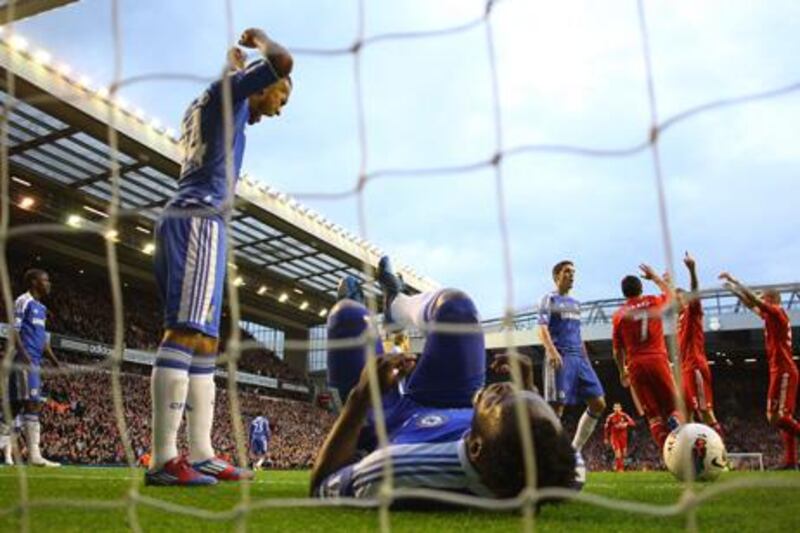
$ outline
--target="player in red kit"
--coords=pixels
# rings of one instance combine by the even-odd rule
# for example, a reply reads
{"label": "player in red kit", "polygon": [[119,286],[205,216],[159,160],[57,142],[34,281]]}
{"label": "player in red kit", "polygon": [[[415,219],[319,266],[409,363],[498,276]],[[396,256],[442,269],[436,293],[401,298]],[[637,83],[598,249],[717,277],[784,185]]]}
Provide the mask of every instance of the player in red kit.
{"label": "player in red kit", "polygon": [[760,295],[754,293],[727,272],[723,272],[719,277],[727,282],[726,286],[748,307],[764,320],[764,331],[766,354],[769,370],[769,381],[766,416],[770,424],[778,428],[784,441],[785,457],[783,469],[797,469],[797,438],[800,433],[800,423],[794,417],[798,384],[798,370],[792,358],[792,336],[790,320],[786,311],[782,308],[780,294],[774,290],[766,290]]}
{"label": "player in red kit", "polygon": [[[713,428],[718,434],[723,435],[721,426],[717,420],[713,408],[713,395],[711,375],[705,351],[705,337],[703,327],[703,310],[700,300],[679,288],[676,292],[679,309],[677,328],[678,345],[680,354],[683,395],[690,419],[693,415],[698,422],[702,422]],[[696,271],[696,261],[687,251],[683,260],[690,274],[690,290],[695,295],[699,289],[699,283]]]}
{"label": "player in red kit", "polygon": [[613,412],[606,419],[604,430],[605,443],[611,446],[615,455],[615,471],[619,472],[624,471],[624,461],[627,452],[628,434],[628,429],[636,425],[635,421],[626,413],[622,409],[622,405],[618,402],[613,405]]}
{"label": "player in red kit", "polygon": [[681,423],[681,418],[676,408],[676,389],[670,369],[661,316],[670,301],[670,290],[668,285],[649,265],[640,265],[642,277],[655,283],[661,291],[661,295],[642,295],[643,289],[641,281],[637,276],[629,275],[622,280],[621,289],[628,301],[614,314],[612,334],[613,351],[623,387],[631,387],[631,392],[638,401],[647,420],[653,438],[661,450],[670,431]]}

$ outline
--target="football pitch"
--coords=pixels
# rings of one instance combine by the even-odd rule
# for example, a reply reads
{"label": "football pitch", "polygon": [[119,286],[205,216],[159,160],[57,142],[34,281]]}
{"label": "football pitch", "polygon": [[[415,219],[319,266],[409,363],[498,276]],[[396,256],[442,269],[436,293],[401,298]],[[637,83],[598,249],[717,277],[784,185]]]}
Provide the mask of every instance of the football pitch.
{"label": "football pitch", "polygon": [[[701,505],[697,516],[700,531],[800,531],[800,489],[751,488],[721,495]],[[91,468],[65,467],[57,470],[27,469],[32,500],[67,498],[75,500],[109,501],[122,498],[130,488],[132,471],[121,468]],[[685,519],[681,517],[655,517],[608,510],[582,503],[573,502],[546,506],[536,518],[536,531],[675,531],[685,528]],[[247,522],[249,531],[305,531],[336,532],[376,531],[379,527],[377,510],[333,508],[271,508],[250,512]],[[522,527],[519,514],[469,510],[431,512],[392,511],[391,530],[412,532],[477,531],[518,531]],[[664,472],[632,472],[621,474],[590,473],[585,491],[613,498],[668,506],[678,500],[683,487]],[[31,531],[128,531],[125,509],[95,509],[51,506],[31,509]],[[214,511],[230,510],[239,503],[240,493],[236,484],[225,484],[214,487],[184,489],[140,487],[142,495],[168,502]],[[136,508],[140,524],[144,531],[233,531],[234,523],[180,515],[143,505]],[[251,500],[306,497],[309,475],[308,471],[268,471],[259,473],[251,488]],[[5,511],[20,501],[17,475],[13,468],[1,468],[0,473],[0,510]],[[725,474],[724,479],[764,479],[800,481],[800,472],[743,473]],[[0,531],[18,531],[21,526],[19,514],[5,512],[0,517]],[[697,485],[700,492],[713,485]],[[142,479],[140,470],[135,479]]]}

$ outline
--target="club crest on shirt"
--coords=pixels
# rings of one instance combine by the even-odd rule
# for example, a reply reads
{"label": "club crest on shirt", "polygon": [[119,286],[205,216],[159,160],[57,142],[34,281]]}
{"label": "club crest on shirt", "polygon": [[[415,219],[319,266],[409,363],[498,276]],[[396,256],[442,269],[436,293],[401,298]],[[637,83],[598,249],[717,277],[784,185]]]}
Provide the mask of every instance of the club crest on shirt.
{"label": "club crest on shirt", "polygon": [[417,422],[417,427],[424,428],[430,428],[437,427],[443,425],[446,421],[446,417],[438,414],[431,414],[421,417]]}

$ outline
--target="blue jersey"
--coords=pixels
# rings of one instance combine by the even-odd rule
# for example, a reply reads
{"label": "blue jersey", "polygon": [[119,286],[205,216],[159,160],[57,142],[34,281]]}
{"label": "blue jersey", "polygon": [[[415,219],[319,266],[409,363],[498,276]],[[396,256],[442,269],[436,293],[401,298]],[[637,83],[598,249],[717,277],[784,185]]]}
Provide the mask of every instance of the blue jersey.
{"label": "blue jersey", "polygon": [[32,296],[29,291],[16,298],[15,307],[15,322],[14,327],[18,331],[23,349],[34,365],[40,365],[48,337],[46,330],[46,322],[47,308]]}
{"label": "blue jersey", "polygon": [[191,103],[183,118],[181,141],[183,158],[177,193],[167,206],[174,208],[209,207],[219,208],[228,196],[226,165],[226,152],[230,147],[232,159],[234,186],[239,176],[245,147],[245,129],[250,113],[247,98],[277,81],[277,77],[269,63],[263,60],[254,63],[246,69],[230,76],[232,112],[232,146],[227,147],[225,141],[225,127],[223,99],[223,81],[216,81],[198,98]]}
{"label": "blue jersey", "polygon": [[405,397],[387,413],[387,422],[389,434],[389,441],[394,444],[433,443],[453,441],[461,439],[470,428],[474,412],[473,408],[444,408],[424,407]]}
{"label": "blue jersey", "polygon": [[258,439],[270,440],[271,434],[268,419],[263,416],[259,416],[251,421],[249,429],[251,442]]}
{"label": "blue jersey", "polygon": [[581,314],[580,303],[575,299],[569,296],[561,295],[556,292],[551,292],[544,296],[540,305],[538,323],[547,327],[553,342],[561,355],[583,355],[583,344],[581,336]]}

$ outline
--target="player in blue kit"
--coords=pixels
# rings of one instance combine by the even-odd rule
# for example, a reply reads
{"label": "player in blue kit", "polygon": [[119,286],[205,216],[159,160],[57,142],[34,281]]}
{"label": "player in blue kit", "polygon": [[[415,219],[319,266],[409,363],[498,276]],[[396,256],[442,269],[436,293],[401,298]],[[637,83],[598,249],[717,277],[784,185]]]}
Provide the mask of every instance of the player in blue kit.
{"label": "player in blue kit", "polygon": [[[276,116],[287,102],[291,89],[292,57],[282,46],[269,39],[262,30],[250,29],[243,32],[239,45],[258,49],[264,57],[244,69],[243,52],[237,48],[230,53],[232,71],[209,87],[189,107],[183,118],[181,143],[184,155],[177,191],[166,207],[156,226],[155,272],[164,307],[164,335],[158,351],[151,379],[153,416],[151,469],[145,475],[146,483],[152,485],[208,485],[220,480],[236,480],[252,477],[252,472],[237,468],[216,457],[211,441],[215,393],[214,374],[227,261],[226,217],[231,211],[245,146],[245,125],[258,123],[262,116]],[[188,460],[178,455],[177,434],[185,407],[190,451]],[[232,143],[226,144],[225,94],[231,97]],[[233,183],[226,172],[229,157],[232,164]]]}
{"label": "player in blue kit", "polygon": [[[423,330],[433,324],[459,324],[476,330],[454,333],[428,332],[420,359],[408,354],[380,355],[376,366],[390,445],[377,451],[365,368],[366,354],[365,346],[329,348],[328,361],[329,383],[347,401],[317,456],[311,480],[311,494],[317,497],[376,497],[382,480],[384,461],[391,459],[395,488],[429,488],[497,498],[515,497],[525,485],[524,462],[515,408],[516,395],[508,381],[485,386],[486,360],[483,336],[476,307],[466,294],[453,288],[412,296],[400,294],[401,285],[384,257],[379,274],[391,319],[399,328],[412,325]],[[574,486],[576,457],[556,415],[535,390],[530,362],[522,358],[524,385],[523,395],[536,445],[537,486]],[[328,318],[328,339],[336,341],[361,338],[370,326],[366,307],[350,297],[337,302]],[[494,360],[491,368],[501,374],[509,374],[509,358],[503,355]]]}
{"label": "player in blue kit", "polygon": [[541,339],[545,349],[544,380],[545,399],[553,405],[559,417],[563,414],[564,406],[587,403],[587,408],[580,418],[572,443],[573,447],[579,452],[592,434],[606,407],[603,388],[588,358],[581,336],[581,316],[580,303],[569,294],[574,284],[575,268],[571,261],[561,261],[553,267],[552,275],[557,289],[543,297],[539,310],[539,330]]}
{"label": "player in blue kit", "polygon": [[50,293],[51,285],[48,274],[41,269],[30,269],[24,275],[24,281],[29,290],[15,300],[15,313],[14,334],[17,348],[14,363],[23,367],[13,369],[9,377],[9,394],[13,416],[21,415],[28,451],[28,463],[34,466],[57,467],[62,465],[42,457],[40,447],[40,437],[41,433],[40,414],[43,401],[42,395],[41,364],[45,354],[57,367],[59,363],[49,344],[49,336],[46,330],[47,308],[41,303],[41,299]]}
{"label": "player in blue kit", "polygon": [[269,441],[271,437],[271,432],[268,419],[264,416],[257,416],[251,422],[249,428],[249,434],[250,452],[251,458],[254,462],[254,469],[261,469],[264,462],[267,457]]}

